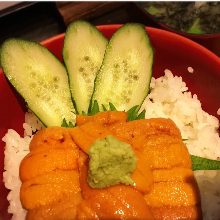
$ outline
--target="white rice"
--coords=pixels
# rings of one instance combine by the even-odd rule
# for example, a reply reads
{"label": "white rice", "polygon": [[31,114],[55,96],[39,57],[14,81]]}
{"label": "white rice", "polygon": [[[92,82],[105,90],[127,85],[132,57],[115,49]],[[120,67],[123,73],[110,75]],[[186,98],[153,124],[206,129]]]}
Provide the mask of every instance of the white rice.
{"label": "white rice", "polygon": [[[156,79],[152,78],[151,85],[151,92],[147,97],[142,106],[141,110],[145,109],[146,113],[145,117],[148,118],[160,117],[171,118],[177,125],[181,131],[182,136],[187,146],[190,153],[196,155],[212,159],[220,159],[220,138],[217,130],[219,126],[218,119],[210,115],[202,110],[200,101],[198,100],[196,95],[192,95],[183,81],[181,77],[173,76],[170,70],[165,70],[165,76]],[[19,165],[24,156],[30,151],[28,147],[34,131],[42,129],[41,124],[34,115],[30,113],[26,113],[25,117],[24,130],[24,138],[20,137],[14,130],[9,129],[3,140],[6,144],[5,153],[5,171],[3,175],[6,188],[11,190],[7,198],[11,202],[7,212],[14,214],[12,219],[17,220],[21,220],[25,219],[26,212],[21,205],[19,195],[21,183],[19,177]],[[197,179],[202,198],[203,220],[220,220],[220,171],[196,171],[195,175]]]}
{"label": "white rice", "polygon": [[175,76],[169,70],[165,70],[165,76],[161,77],[157,79],[152,78],[151,85],[151,93],[147,97],[144,102],[142,106],[146,111],[145,118],[154,118],[158,117],[171,118],[176,124],[181,131],[182,137],[187,145],[188,149],[191,154],[208,158],[213,159],[220,158],[220,139],[217,130],[219,126],[219,122],[217,118],[209,114],[202,110],[200,101],[197,99],[197,95],[193,95],[189,92],[185,82],[183,82],[181,77]]}
{"label": "white rice", "polygon": [[[151,92],[147,97],[144,102],[141,110],[145,109],[146,111],[145,118],[155,118],[159,117],[170,118],[174,121],[180,130],[185,143],[190,153],[191,154],[211,159],[220,160],[220,139],[218,131],[219,125],[218,119],[202,110],[200,101],[197,99],[197,95],[193,95],[189,92],[185,82],[182,81],[182,77],[174,76],[171,71],[165,69],[165,76],[156,79],[152,78],[151,85]],[[220,220],[220,171],[195,171],[194,173],[200,189],[202,203],[203,217],[204,220]],[[215,112],[219,111],[217,108]]]}
{"label": "white rice", "polygon": [[5,154],[4,167],[5,171],[3,174],[3,178],[5,185],[10,191],[7,197],[9,203],[8,212],[13,214],[12,220],[24,220],[26,215],[26,210],[22,208],[20,200],[20,190],[21,182],[19,176],[19,169],[20,163],[25,156],[29,153],[29,145],[34,133],[35,132],[43,127],[40,122],[33,113],[27,112],[25,115],[25,123],[23,124],[24,132],[24,137],[21,137],[15,130],[9,129],[5,136],[1,139],[6,143],[5,148]]}

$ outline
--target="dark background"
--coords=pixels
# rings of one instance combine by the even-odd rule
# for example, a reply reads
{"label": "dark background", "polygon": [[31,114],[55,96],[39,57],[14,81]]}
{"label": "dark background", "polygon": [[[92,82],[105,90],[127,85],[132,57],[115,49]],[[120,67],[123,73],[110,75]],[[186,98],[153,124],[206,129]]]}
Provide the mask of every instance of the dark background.
{"label": "dark background", "polygon": [[28,2],[30,3],[24,2],[1,11],[0,22],[1,31],[0,38],[0,44],[8,37],[20,37],[32,40],[40,41],[49,37],[65,31],[67,26],[71,21],[79,19],[84,19],[96,25],[103,24],[114,24],[130,22],[140,22],[152,26],[156,26],[155,24],[144,16],[137,7],[135,3],[129,2]]}
{"label": "dark background", "polygon": [[[10,37],[19,37],[31,40],[40,41],[60,33],[65,32],[67,26],[72,20],[83,19],[89,21],[94,25],[111,24],[116,24],[130,22],[137,22],[145,24],[147,26],[158,27],[160,26],[148,17],[138,8],[136,3],[132,2],[22,2],[18,4],[0,11],[0,45],[6,39]],[[220,56],[220,37],[217,43],[212,39],[195,40],[213,51]],[[3,207],[0,200],[0,220],[1,218],[1,210],[6,210],[5,206]]]}
{"label": "dark background", "polygon": [[[129,22],[137,22],[145,24],[147,26],[164,28],[158,24],[150,17],[145,14],[138,6],[138,2],[71,2],[63,2],[20,2],[20,3],[0,11],[0,25],[1,29],[0,38],[0,44],[6,39],[10,37],[19,37],[30,40],[41,41],[47,38],[63,32],[65,32],[67,25],[72,21],[79,19],[87,20],[88,21],[95,25],[108,24],[119,24]],[[203,45],[215,53],[220,56],[220,33],[218,38],[209,37],[201,39],[193,37],[191,39]],[[4,3],[0,3],[0,5]]]}

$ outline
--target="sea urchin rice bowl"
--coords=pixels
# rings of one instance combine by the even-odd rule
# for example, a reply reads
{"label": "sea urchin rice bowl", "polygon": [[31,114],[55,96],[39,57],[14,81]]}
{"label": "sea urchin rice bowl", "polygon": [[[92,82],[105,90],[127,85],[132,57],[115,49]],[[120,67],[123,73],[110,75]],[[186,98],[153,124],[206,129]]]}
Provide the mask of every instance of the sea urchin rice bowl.
{"label": "sea urchin rice bowl", "polygon": [[[219,124],[218,119],[208,114],[216,115],[219,119],[220,111],[220,76],[219,72],[220,64],[220,59],[206,49],[191,41],[178,35],[161,30],[152,28],[147,28],[150,37],[155,50],[154,71],[153,69],[154,77],[151,82],[151,92],[143,104],[142,108],[146,108],[146,118],[155,117],[168,117],[172,118],[180,129],[190,153],[215,159],[219,159],[219,134],[217,131]],[[23,126],[24,137],[21,131],[23,115],[23,110],[8,85],[0,71],[0,103],[2,104],[0,113],[1,128],[1,132],[9,128],[14,128],[15,130],[9,129],[2,140],[6,143],[5,152],[5,163],[4,182],[6,187],[11,190],[7,197],[10,203],[8,210],[9,213],[14,213],[12,219],[24,220],[26,212],[21,205],[19,197],[19,188],[21,183],[18,175],[20,162],[25,155],[29,152],[28,146],[34,133],[42,128],[42,126],[36,117],[30,112],[25,113],[25,122]],[[219,208],[220,210],[220,195],[219,191],[220,177],[219,172],[213,171],[196,171],[195,174],[200,188],[202,199],[202,206],[204,219],[220,219]],[[59,35],[42,43],[60,59],[63,42],[63,35]],[[119,25],[99,26],[99,29],[109,38],[115,30],[121,26]],[[164,68],[172,69],[173,74],[168,70],[165,71],[165,76],[157,78],[162,75]],[[4,214],[0,213],[0,218],[6,215],[7,211],[3,209]],[[1,199],[5,202],[6,198],[1,195]],[[200,102],[194,93],[198,94]],[[189,87],[192,94],[189,92],[187,87]],[[203,107],[209,114],[203,111]]]}
{"label": "sea urchin rice bowl", "polygon": [[[146,110],[145,118],[155,118],[159,117],[170,118],[175,122],[181,131],[182,136],[188,149],[191,154],[216,160],[220,158],[220,138],[218,133],[219,123],[218,119],[202,110],[200,102],[195,94],[193,95],[188,90],[186,83],[182,81],[182,77],[173,76],[172,72],[168,70],[165,70],[165,75],[156,79],[152,77],[151,86],[151,92],[146,98],[141,108]],[[44,127],[32,113],[28,112],[25,115],[25,123],[23,124],[24,132],[24,137],[22,137],[15,131],[10,128],[2,140],[6,143],[5,150],[5,171],[3,175],[6,188],[10,190],[7,198],[10,204],[8,212],[13,214],[13,220],[20,220],[25,219],[26,212],[22,207],[19,196],[21,183],[19,176],[19,166],[21,161],[29,152],[29,144],[34,133]],[[220,171],[196,171],[195,174],[200,190],[202,202],[203,219],[218,220],[220,217],[219,211],[220,207]]]}

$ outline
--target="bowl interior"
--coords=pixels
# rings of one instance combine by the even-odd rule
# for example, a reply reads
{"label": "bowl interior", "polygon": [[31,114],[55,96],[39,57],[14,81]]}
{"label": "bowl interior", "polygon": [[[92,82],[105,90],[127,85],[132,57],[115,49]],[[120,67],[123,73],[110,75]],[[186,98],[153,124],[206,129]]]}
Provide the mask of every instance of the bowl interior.
{"label": "bowl interior", "polygon": [[[174,75],[182,76],[183,79],[186,83],[192,93],[196,93],[201,101],[204,110],[220,119],[217,115],[217,109],[220,108],[220,59],[215,55],[203,47],[183,37],[173,33],[158,29],[151,28],[147,28],[152,45],[154,49],[154,56],[155,54],[153,69],[153,76],[158,77],[164,75],[164,69],[170,69]],[[25,106],[23,101],[9,84],[0,69],[0,101],[1,105],[0,112],[0,139],[2,138],[9,128],[17,130],[22,136],[23,132],[22,124],[24,120]],[[1,174],[0,185],[0,219],[8,219],[11,217],[7,212],[8,203],[6,197],[8,192],[4,186],[2,173],[4,169],[4,143],[0,140],[0,170]],[[64,33],[47,40],[41,43],[44,45],[55,54],[58,58],[62,60],[61,52],[63,45]],[[107,25],[105,26],[99,26],[99,28],[105,36],[109,38],[121,25]],[[189,73],[187,69],[188,67],[192,67],[195,71],[193,73]]]}

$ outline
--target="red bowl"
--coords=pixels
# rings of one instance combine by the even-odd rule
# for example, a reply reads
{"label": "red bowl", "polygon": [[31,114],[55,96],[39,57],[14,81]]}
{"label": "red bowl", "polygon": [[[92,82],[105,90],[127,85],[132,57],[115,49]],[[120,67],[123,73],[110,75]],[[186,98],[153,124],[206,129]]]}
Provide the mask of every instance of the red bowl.
{"label": "red bowl", "polygon": [[[182,76],[183,79],[186,83],[192,93],[196,93],[201,101],[204,110],[220,119],[217,115],[217,110],[220,106],[220,58],[205,48],[190,40],[177,34],[162,30],[153,28],[147,28],[155,53],[153,72],[153,77],[158,77],[163,75],[166,68],[170,69],[174,75]],[[25,110],[24,103],[7,81],[0,69],[0,72],[0,133],[0,170],[1,174],[0,185],[0,219],[8,219],[11,217],[7,212],[8,203],[6,197],[8,192],[4,186],[2,174],[4,169],[4,144],[1,140],[2,138],[9,128],[14,129],[21,134],[23,134],[22,124],[24,121],[24,116]],[[46,47],[62,60],[61,51],[63,46],[64,34],[62,34],[41,42]],[[98,27],[108,39],[121,25],[105,25]],[[194,68],[194,73],[189,73],[186,68],[190,66]]]}

